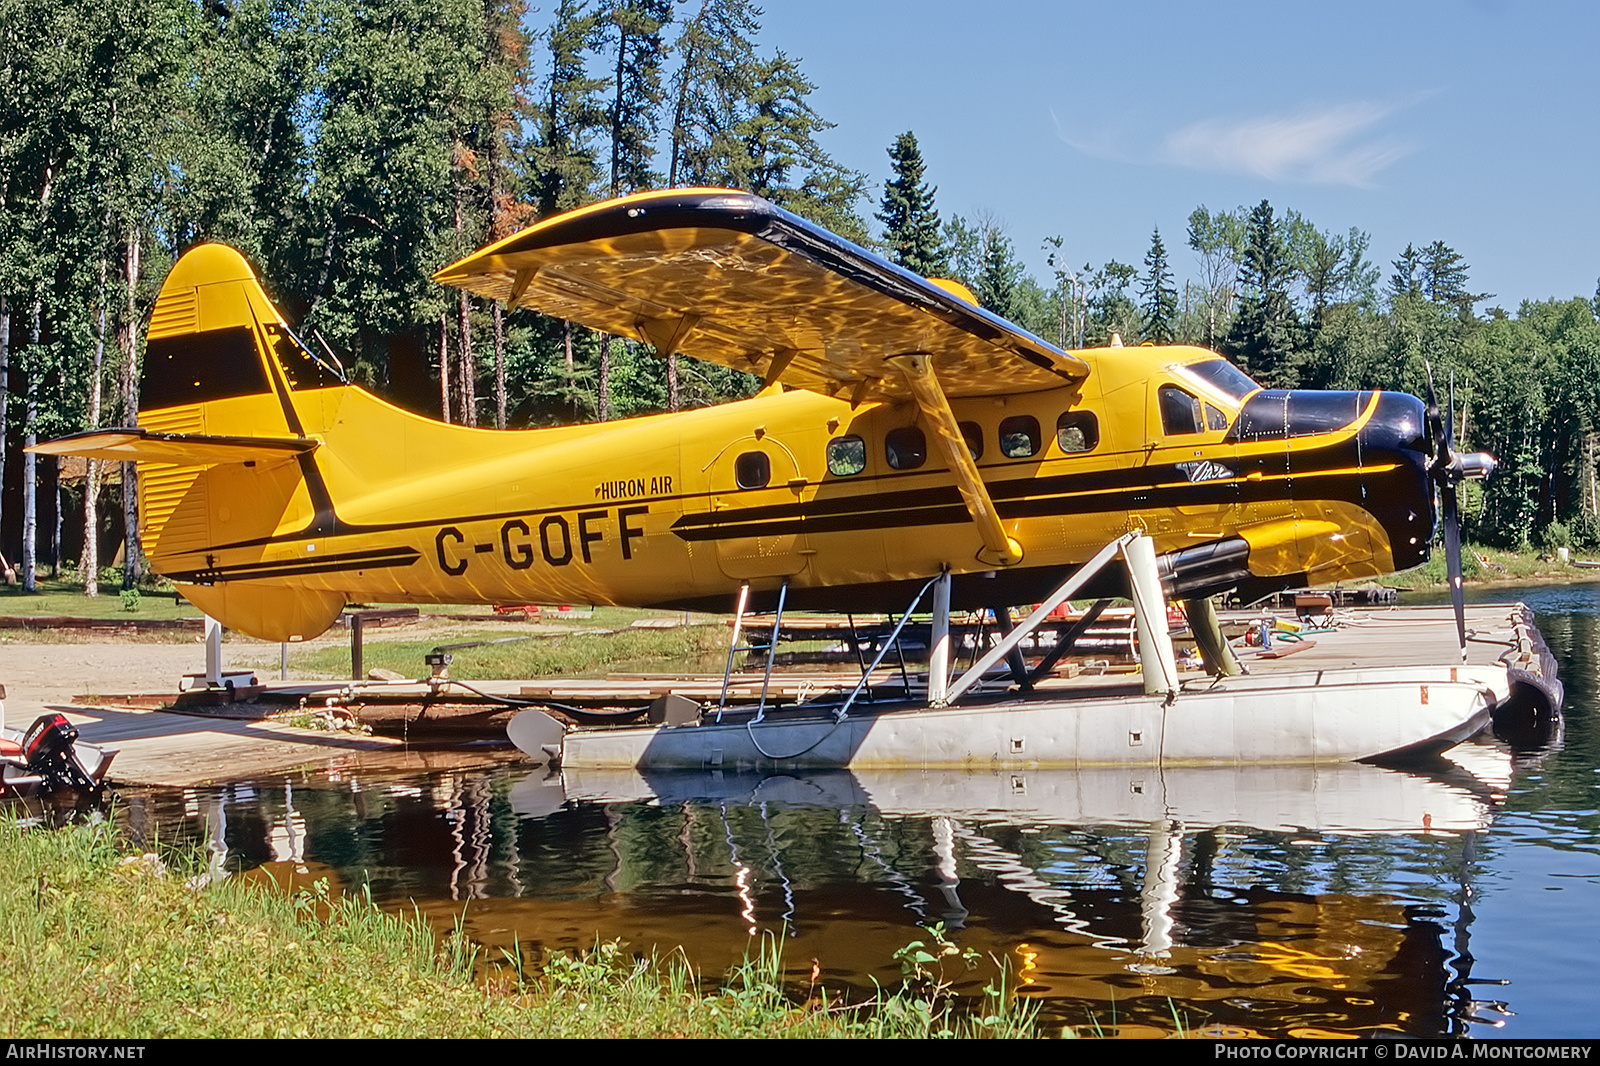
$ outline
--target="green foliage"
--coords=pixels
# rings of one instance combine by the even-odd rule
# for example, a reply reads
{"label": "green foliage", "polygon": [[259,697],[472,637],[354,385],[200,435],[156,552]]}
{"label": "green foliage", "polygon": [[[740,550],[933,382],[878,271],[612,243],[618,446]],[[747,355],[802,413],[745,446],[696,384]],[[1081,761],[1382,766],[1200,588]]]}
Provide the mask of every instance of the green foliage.
{"label": "green foliage", "polygon": [[1175,328],[1178,315],[1177,295],[1173,283],[1173,276],[1167,262],[1167,254],[1158,229],[1153,231],[1151,246],[1145,258],[1146,275],[1141,283],[1141,292],[1144,302],[1142,307],[1144,326],[1142,333],[1144,338],[1158,344],[1170,344],[1175,338]]}
{"label": "green foliage", "polygon": [[[812,83],[796,58],[759,43],[760,11],[751,0],[558,0],[532,19],[525,0],[118,1],[83,7],[0,0],[0,310],[12,396],[0,395],[0,434],[48,437],[134,418],[144,325],[165,270],[194,242],[219,239],[241,247],[302,333],[338,348],[354,378],[417,410],[437,413],[446,368],[454,416],[477,421],[504,405],[510,426],[546,425],[708,404],[751,394],[757,378],[680,358],[674,378],[649,349],[615,338],[605,367],[596,335],[525,311],[493,313],[430,282],[437,267],[524,224],[616,192],[667,183],[745,187],[858,242],[868,240],[860,210],[867,178],[830,157]],[[1459,385],[1452,417],[1464,446],[1494,452],[1501,467],[1464,514],[1472,536],[1491,545],[1529,544],[1557,522],[1576,544],[1600,543],[1596,458],[1600,443],[1600,297],[1534,302],[1484,312],[1464,256],[1443,240],[1406,245],[1381,291],[1366,232],[1322,230],[1293,210],[1195,208],[1186,221],[1200,276],[1178,291],[1158,232],[1140,271],[1118,260],[1071,270],[1060,237],[1048,241],[1050,280],[1029,277],[1010,237],[990,220],[940,219],[914,135],[896,137],[878,211],[890,256],[914,271],[960,279],[992,310],[1061,345],[1183,338],[1225,349],[1267,386],[1423,389],[1423,365]],[[32,494],[4,528],[38,528]],[[141,580],[137,543],[126,554],[128,583]],[[31,562],[34,548],[0,543],[4,555]]]}
{"label": "green foliage", "polygon": [[908,131],[898,136],[889,150],[894,175],[885,185],[883,198],[877,217],[884,225],[883,243],[891,261],[925,277],[941,277],[949,267],[940,234],[941,223],[933,201],[936,190],[924,181],[925,167],[914,133]]}
{"label": "green foliage", "polygon": [[1300,344],[1300,325],[1288,291],[1293,272],[1282,230],[1268,201],[1264,200],[1249,215],[1246,230],[1247,241],[1240,276],[1244,289],[1238,317],[1227,341],[1228,351],[1256,380],[1268,387],[1289,387],[1294,385],[1292,359]]}
{"label": "green foliage", "polygon": [[1127,293],[1127,287],[1137,275],[1137,270],[1131,265],[1112,260],[1097,271],[1091,271],[1087,263],[1082,272],[1088,276],[1087,289],[1088,314],[1086,328],[1086,341],[1091,345],[1108,343],[1114,333],[1126,343],[1138,336],[1142,325],[1140,312]]}
{"label": "green foliage", "polygon": [[[720,671],[726,659],[728,634],[724,627],[698,625],[661,629],[624,629],[615,633],[532,634],[525,640],[504,643],[504,630],[452,638],[454,644],[481,638],[483,645],[454,649],[451,676],[467,681],[500,677],[599,676],[614,672],[647,672],[668,670]],[[393,670],[406,676],[425,676],[424,657],[439,641],[370,641],[364,648],[364,665]],[[349,675],[350,655],[348,647],[321,648],[299,657],[298,669],[335,678]]]}
{"label": "green foliage", "polygon": [[120,590],[120,601],[123,610],[129,612],[137,612],[140,607],[142,596],[137,587]]}
{"label": "green foliage", "polygon": [[1203,344],[1215,350],[1227,334],[1233,311],[1239,267],[1244,255],[1245,229],[1240,211],[1213,213],[1202,204],[1189,215],[1187,235],[1189,245],[1199,258],[1205,327]]}
{"label": "green foliage", "polygon": [[973,291],[981,305],[1001,317],[1009,320],[1016,319],[1018,308],[1018,291],[1025,273],[1023,266],[1016,258],[1011,242],[998,225],[992,223],[985,226],[982,233],[976,282]]}

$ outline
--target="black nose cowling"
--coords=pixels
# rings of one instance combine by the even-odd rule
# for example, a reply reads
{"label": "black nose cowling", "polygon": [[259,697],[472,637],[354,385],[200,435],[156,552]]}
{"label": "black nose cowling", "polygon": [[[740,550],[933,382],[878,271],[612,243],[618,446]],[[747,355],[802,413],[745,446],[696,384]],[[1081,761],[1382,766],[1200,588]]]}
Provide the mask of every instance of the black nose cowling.
{"label": "black nose cowling", "polygon": [[[1265,474],[1284,468],[1290,476],[1290,490],[1297,501],[1327,500],[1355,503],[1371,514],[1387,535],[1396,571],[1426,562],[1434,530],[1433,492],[1429,473],[1430,449],[1424,404],[1415,397],[1399,392],[1377,392],[1375,408],[1354,436],[1325,447],[1287,449],[1275,458],[1263,455],[1257,464]],[[1297,439],[1335,432],[1360,422],[1376,395],[1370,391],[1263,390],[1249,398],[1227,437],[1240,443]]]}
{"label": "black nose cowling", "polygon": [[1373,506],[1368,507],[1389,534],[1395,570],[1403,570],[1428,561],[1436,524],[1433,487],[1429,472],[1430,452],[1425,406],[1419,398],[1400,392],[1381,392],[1373,415],[1356,435],[1362,467],[1395,464],[1394,469],[1369,479],[1377,497]]}

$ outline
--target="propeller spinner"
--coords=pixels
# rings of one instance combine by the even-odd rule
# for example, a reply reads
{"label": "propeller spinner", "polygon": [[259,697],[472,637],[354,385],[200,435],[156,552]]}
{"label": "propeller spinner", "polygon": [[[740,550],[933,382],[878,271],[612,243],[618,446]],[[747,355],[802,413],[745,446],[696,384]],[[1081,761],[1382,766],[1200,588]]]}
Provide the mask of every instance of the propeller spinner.
{"label": "propeller spinner", "polygon": [[1462,453],[1454,450],[1453,431],[1454,397],[1452,380],[1449,415],[1442,415],[1438,404],[1431,366],[1427,366],[1428,399],[1427,415],[1432,461],[1428,471],[1439,489],[1446,554],[1448,582],[1458,631],[1458,640],[1464,662],[1466,655],[1466,639],[1459,510],[1457,487],[1466,479],[1485,479],[1497,466],[1497,460],[1487,452]]}

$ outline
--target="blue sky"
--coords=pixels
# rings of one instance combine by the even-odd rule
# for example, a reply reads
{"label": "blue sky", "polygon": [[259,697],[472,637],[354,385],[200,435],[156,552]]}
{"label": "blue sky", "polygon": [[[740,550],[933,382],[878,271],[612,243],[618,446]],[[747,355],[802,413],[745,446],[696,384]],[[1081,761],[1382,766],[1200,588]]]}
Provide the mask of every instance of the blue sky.
{"label": "blue sky", "polygon": [[1518,0],[1467,0],[1396,3],[960,3],[933,0],[768,0],[760,43],[797,57],[817,87],[813,105],[834,124],[823,142],[841,163],[871,175],[875,201],[889,170],[886,148],[905,129],[918,134],[942,216],[988,214],[1001,222],[1037,276],[1044,280],[1043,237],[1059,234],[1074,265],[1114,258],[1140,265],[1158,225],[1179,279],[1196,273],[1184,236],[1187,216],[1200,203],[1219,210],[1269,199],[1277,209],[1295,208],[1322,229],[1367,231],[1385,279],[1403,246],[1441,239],[1466,256],[1473,287],[1513,311],[1521,300],[1593,295],[1600,270],[1600,201],[1597,197],[1600,5]]}

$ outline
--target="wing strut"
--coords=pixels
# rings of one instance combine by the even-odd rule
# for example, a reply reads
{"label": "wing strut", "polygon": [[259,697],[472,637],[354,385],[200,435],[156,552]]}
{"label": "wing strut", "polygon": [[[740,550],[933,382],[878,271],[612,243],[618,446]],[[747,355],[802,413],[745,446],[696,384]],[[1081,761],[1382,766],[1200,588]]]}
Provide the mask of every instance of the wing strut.
{"label": "wing strut", "polygon": [[952,410],[934,372],[929,353],[911,353],[889,357],[888,361],[900,370],[946,458],[968,511],[976,524],[984,546],[978,557],[981,561],[998,566],[1013,566],[1023,558],[1023,550],[1018,543],[1006,535]]}

